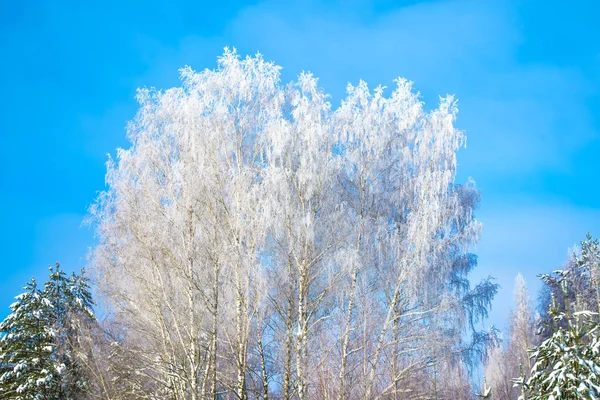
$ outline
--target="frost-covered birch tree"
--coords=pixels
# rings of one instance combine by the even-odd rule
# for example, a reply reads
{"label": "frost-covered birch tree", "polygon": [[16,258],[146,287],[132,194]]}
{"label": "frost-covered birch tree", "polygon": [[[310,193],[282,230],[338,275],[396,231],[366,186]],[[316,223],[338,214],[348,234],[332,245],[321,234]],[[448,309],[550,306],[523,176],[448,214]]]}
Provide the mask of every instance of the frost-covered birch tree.
{"label": "frost-covered birch tree", "polygon": [[383,86],[371,91],[365,82],[349,87],[341,106],[334,109],[313,75],[305,72],[287,86],[280,82],[279,67],[258,56],[240,59],[235,51],[225,50],[216,70],[181,70],[182,86],[164,91],[143,89],[138,94],[140,110],[128,129],[129,149],[119,149],[116,160],[108,161],[107,187],[90,210],[100,239],[92,262],[114,322],[124,330],[114,347],[134,361],[135,377],[144,377],[144,384],[132,378],[128,390],[139,398],[300,398],[413,398],[445,389],[439,372],[466,369],[469,356],[483,350],[487,335],[476,331],[476,322],[485,316],[497,286],[488,280],[472,287],[467,278],[477,259],[468,251],[478,238],[481,226],[472,213],[480,199],[473,183],[455,184],[456,155],[466,136],[454,126],[458,106],[452,97],[441,98],[439,107],[428,112],[407,80],[399,79],[387,97]]}
{"label": "frost-covered birch tree", "polygon": [[507,340],[504,346],[497,345],[491,352],[485,370],[485,374],[490,387],[493,398],[512,399],[517,399],[521,393],[520,389],[514,385],[514,380],[520,377],[528,379],[533,365],[530,351],[538,344],[539,339],[536,333],[536,320],[525,280],[521,274],[517,274],[514,285],[514,307],[511,313],[509,329]]}

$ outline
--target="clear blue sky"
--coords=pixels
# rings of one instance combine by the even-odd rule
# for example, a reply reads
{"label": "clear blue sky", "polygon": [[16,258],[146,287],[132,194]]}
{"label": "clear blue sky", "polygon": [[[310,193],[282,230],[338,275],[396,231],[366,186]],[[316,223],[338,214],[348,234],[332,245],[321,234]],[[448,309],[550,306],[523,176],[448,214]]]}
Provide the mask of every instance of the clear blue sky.
{"label": "clear blue sky", "polygon": [[0,318],[7,314],[12,298],[32,275],[44,278],[47,265],[59,260],[68,271],[82,266],[94,235],[80,224],[97,192],[103,189],[106,154],[125,144],[124,124],[136,113],[135,88],[142,86],[169,87],[178,84],[178,68],[187,64],[196,69],[213,68],[224,46],[235,46],[242,54],[260,52],[283,67],[283,80],[292,80],[302,69],[314,72],[337,106],[347,83],[365,79],[372,87],[380,83],[391,87],[393,78],[403,76],[413,81],[431,107],[439,94],[453,93],[459,98],[459,127],[468,131],[468,147],[460,152],[459,179],[474,177],[484,198],[477,217],[484,223],[483,239],[476,249],[481,261],[476,277],[495,275],[503,288],[493,306],[492,321],[502,327],[510,307],[513,278],[520,270],[534,291],[539,287],[535,274],[561,267],[569,248],[589,232],[600,236],[600,28],[597,22],[600,6],[597,1],[470,1],[297,1],[214,2],[130,1],[4,1],[0,6],[0,137],[1,141],[0,232]]}

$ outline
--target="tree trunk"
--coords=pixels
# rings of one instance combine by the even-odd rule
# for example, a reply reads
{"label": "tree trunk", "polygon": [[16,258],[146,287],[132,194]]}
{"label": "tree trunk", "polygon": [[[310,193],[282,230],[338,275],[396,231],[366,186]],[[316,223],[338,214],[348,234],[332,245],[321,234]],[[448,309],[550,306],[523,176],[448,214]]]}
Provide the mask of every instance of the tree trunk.
{"label": "tree trunk", "polygon": [[306,309],[307,273],[306,263],[304,260],[300,266],[298,298],[298,317],[297,328],[296,357],[296,369],[297,377],[298,399],[300,400],[304,400],[306,393],[306,378],[305,374],[307,350],[307,330],[308,322],[306,321],[307,313]]}
{"label": "tree trunk", "polygon": [[291,378],[293,338],[293,331],[292,308],[292,302],[289,300],[288,305],[286,319],[286,337],[285,341],[286,351],[286,355],[284,371],[284,399],[287,400],[291,399]]}
{"label": "tree trunk", "polygon": [[262,343],[262,338],[258,338],[258,346],[259,354],[261,362],[261,366],[263,390],[263,400],[268,400],[268,378],[265,359],[264,350]]}

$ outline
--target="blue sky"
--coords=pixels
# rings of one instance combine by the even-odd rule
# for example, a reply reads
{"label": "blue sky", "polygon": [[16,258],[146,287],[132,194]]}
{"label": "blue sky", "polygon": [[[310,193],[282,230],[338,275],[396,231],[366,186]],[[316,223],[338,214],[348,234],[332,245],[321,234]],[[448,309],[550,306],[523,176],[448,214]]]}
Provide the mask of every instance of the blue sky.
{"label": "blue sky", "polygon": [[83,266],[94,234],[80,224],[97,192],[104,188],[105,155],[126,144],[124,126],[136,111],[135,89],[143,86],[170,87],[178,84],[178,68],[187,64],[196,69],[213,68],[224,46],[234,46],[243,54],[259,52],[283,67],[283,81],[294,79],[301,70],[311,70],[337,106],[348,82],[390,85],[398,75],[410,79],[428,104],[434,107],[438,95],[455,94],[459,100],[458,126],[468,133],[468,146],[459,154],[459,182],[473,176],[483,196],[477,216],[484,224],[483,238],[476,249],[481,264],[473,278],[494,275],[503,288],[494,303],[491,322],[503,327],[510,306],[514,276],[521,271],[534,292],[540,287],[535,274],[561,267],[570,248],[590,231],[600,236],[600,188],[597,174],[600,169],[600,28],[596,23],[600,3],[593,1],[464,1],[324,1],[182,2],[158,1],[29,1],[0,4],[0,139],[1,143],[0,230],[0,318],[7,314],[12,298],[32,275],[43,278],[48,264],[60,261],[68,271]]}

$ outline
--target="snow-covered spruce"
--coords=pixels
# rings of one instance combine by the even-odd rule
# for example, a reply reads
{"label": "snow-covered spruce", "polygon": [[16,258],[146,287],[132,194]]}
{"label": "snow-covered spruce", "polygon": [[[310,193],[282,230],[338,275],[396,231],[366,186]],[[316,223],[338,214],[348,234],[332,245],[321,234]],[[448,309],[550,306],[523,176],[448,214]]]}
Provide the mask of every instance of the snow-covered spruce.
{"label": "snow-covered spruce", "polygon": [[550,312],[555,324],[555,330],[551,337],[547,339],[532,351],[532,358],[535,362],[531,370],[530,378],[525,381],[523,377],[516,382],[524,387],[524,394],[518,399],[527,400],[587,400],[600,398],[600,355],[599,326],[597,322],[598,313],[587,311],[580,311],[572,313],[559,311],[555,303]]}
{"label": "snow-covered spruce", "polygon": [[11,313],[0,325],[2,336],[0,343],[0,399],[77,399],[85,388],[86,379],[74,353],[74,346],[78,333],[78,326],[94,319],[91,308],[92,301],[87,280],[81,275],[66,276],[57,263],[55,268],[50,267],[50,276],[42,291],[38,286],[34,278],[24,287],[25,292],[15,297],[16,301],[11,306]]}

